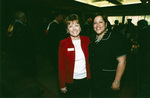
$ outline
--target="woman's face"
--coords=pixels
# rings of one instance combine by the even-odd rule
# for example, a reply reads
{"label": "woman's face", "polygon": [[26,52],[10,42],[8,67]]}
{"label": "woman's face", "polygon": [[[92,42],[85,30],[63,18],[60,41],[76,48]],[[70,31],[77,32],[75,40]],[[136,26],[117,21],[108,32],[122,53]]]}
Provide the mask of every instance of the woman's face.
{"label": "woman's face", "polygon": [[69,32],[72,38],[75,38],[79,37],[79,36],[81,29],[80,25],[77,20],[73,20],[75,21],[71,21],[69,25],[68,23],[67,30],[67,32]]}
{"label": "woman's face", "polygon": [[107,23],[105,23],[105,22],[102,17],[103,16],[96,16],[94,19],[93,27],[95,32],[99,35],[103,33],[105,33],[107,25]]}

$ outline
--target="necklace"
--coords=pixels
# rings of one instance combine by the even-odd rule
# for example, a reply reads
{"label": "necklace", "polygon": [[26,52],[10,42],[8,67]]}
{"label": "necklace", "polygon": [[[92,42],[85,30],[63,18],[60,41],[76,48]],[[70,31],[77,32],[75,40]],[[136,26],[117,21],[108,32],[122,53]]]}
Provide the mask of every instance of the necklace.
{"label": "necklace", "polygon": [[80,47],[80,40],[73,40],[74,47],[76,48],[76,49]]}

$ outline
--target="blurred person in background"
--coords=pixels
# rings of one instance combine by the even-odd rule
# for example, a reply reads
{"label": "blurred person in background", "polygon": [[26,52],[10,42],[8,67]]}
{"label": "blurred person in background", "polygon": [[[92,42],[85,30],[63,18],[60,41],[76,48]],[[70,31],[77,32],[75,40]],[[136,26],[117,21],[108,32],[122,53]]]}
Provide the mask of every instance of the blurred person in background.
{"label": "blurred person in background", "polygon": [[140,68],[139,73],[139,84],[140,90],[139,88],[140,98],[149,98],[150,96],[150,77],[149,79],[150,75],[150,38],[149,40],[150,34],[150,26],[148,26],[148,21],[144,20],[140,20],[137,22],[139,29],[138,37],[139,49],[139,70]]}
{"label": "blurred person in background", "polygon": [[47,47],[46,52],[47,55],[51,60],[53,68],[57,74],[58,72],[58,57],[57,53],[58,55],[59,42],[61,38],[62,34],[61,32],[62,28],[62,25],[59,24],[62,22],[62,14],[60,13],[54,13],[54,20],[48,24],[47,31],[46,30],[47,34],[47,38],[46,41],[47,39],[46,45],[47,45],[46,49]]}
{"label": "blurred person in background", "polygon": [[[23,12],[19,11],[17,11],[15,15],[15,17],[11,25],[11,33],[8,33],[9,42],[8,53],[13,61],[16,63],[18,69],[26,75],[30,77],[35,77],[36,75],[36,70],[35,59],[35,55],[36,51],[35,44],[33,36],[33,33],[27,22],[27,18],[25,14]],[[10,32],[9,29],[8,32]]]}

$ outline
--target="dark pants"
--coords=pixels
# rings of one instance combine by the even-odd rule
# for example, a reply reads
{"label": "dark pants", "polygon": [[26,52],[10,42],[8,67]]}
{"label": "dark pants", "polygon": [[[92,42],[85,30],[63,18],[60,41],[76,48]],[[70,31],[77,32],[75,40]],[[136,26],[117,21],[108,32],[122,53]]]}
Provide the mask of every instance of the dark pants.
{"label": "dark pants", "polygon": [[90,83],[90,80],[88,80],[85,78],[86,79],[73,80],[73,84],[66,84],[67,89],[67,93],[63,94],[62,92],[61,97],[62,98],[89,98]]}
{"label": "dark pants", "polygon": [[113,90],[111,87],[115,77],[115,72],[107,72],[103,71],[97,76],[92,78],[92,83],[91,94],[91,98],[118,98],[119,94],[119,91],[117,90]]}

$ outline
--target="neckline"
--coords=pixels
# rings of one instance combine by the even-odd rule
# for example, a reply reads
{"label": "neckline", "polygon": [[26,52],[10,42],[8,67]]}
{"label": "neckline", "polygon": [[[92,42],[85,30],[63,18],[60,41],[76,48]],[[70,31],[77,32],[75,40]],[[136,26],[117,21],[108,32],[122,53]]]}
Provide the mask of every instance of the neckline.
{"label": "neckline", "polygon": [[72,40],[72,42],[73,44],[76,49],[80,47],[81,40],[79,39],[77,40]]}

